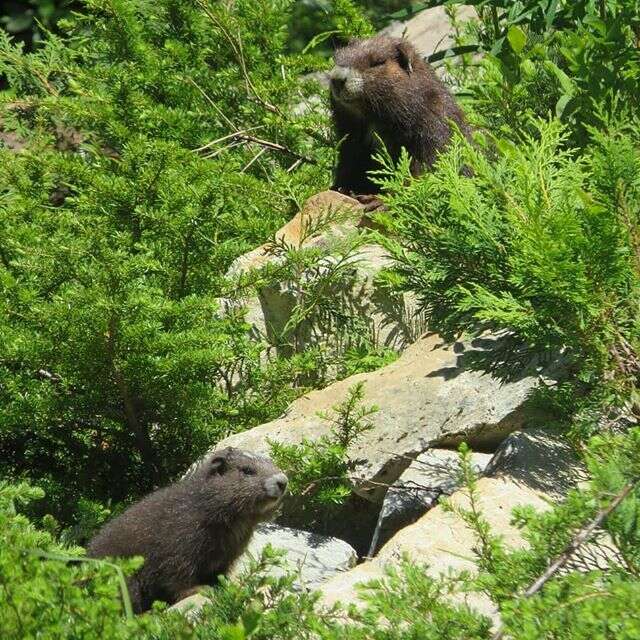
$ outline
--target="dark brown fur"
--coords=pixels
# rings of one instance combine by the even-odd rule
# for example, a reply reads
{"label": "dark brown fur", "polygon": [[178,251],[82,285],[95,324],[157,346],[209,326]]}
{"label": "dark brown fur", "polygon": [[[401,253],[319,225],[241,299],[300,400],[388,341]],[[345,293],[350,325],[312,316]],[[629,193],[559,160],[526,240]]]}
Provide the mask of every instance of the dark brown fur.
{"label": "dark brown fur", "polygon": [[286,477],[269,459],[232,448],[227,448],[213,454],[189,476],[177,483],[156,491],[132,506],[105,526],[88,545],[88,555],[95,558],[144,556],[145,564],[127,581],[135,612],[141,612],[150,608],[155,599],[174,603],[197,586],[215,583],[217,576],[226,573],[231,565],[246,548],[256,524],[271,517],[279,504],[286,488]]}
{"label": "dark brown fur", "polygon": [[[469,129],[461,110],[448,90],[437,77],[433,69],[418,54],[412,45],[404,40],[379,36],[366,40],[357,40],[336,51],[335,56],[336,67],[331,73],[331,102],[334,127],[341,142],[333,189],[357,195],[378,193],[380,188],[367,177],[367,171],[378,168],[372,156],[381,149],[375,135],[380,137],[394,161],[398,159],[402,147],[406,148],[411,158],[411,173],[416,176],[429,169],[450,140],[452,133],[449,122],[453,120],[465,135],[469,136]],[[355,75],[362,80],[355,83],[353,91],[345,90]]]}

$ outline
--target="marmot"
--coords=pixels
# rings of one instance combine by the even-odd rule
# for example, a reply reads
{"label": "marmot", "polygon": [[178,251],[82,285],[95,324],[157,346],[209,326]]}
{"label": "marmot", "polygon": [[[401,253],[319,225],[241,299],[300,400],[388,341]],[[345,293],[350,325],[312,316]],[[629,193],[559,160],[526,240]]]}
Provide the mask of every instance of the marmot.
{"label": "marmot", "polygon": [[213,453],[189,475],[177,483],[156,491],[130,507],[100,530],[87,547],[87,555],[94,558],[143,556],[145,563],[127,582],[134,609],[138,613],[149,609],[156,599],[173,603],[194,592],[196,587],[214,583],[218,575],[225,574],[246,547],[257,523],[272,518],[282,499],[289,480],[268,458],[230,447]]}
{"label": "marmot", "polygon": [[402,147],[406,148],[411,158],[411,172],[415,177],[430,168],[451,137],[450,121],[455,122],[465,136],[470,136],[470,131],[463,114],[450,93],[436,75],[432,67],[421,58],[410,43],[401,39],[378,36],[369,39],[353,41],[335,52],[335,66],[330,75],[331,102],[333,121],[337,135],[341,141],[333,189],[353,195],[374,194],[379,192],[379,187],[373,183],[367,175],[368,170],[379,168],[372,157],[379,149],[377,136],[383,141],[392,158],[397,161]]}

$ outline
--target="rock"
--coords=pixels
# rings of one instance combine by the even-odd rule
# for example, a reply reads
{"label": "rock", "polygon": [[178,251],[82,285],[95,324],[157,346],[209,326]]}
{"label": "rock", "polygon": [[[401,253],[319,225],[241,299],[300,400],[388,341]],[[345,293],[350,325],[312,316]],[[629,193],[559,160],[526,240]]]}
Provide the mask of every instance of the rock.
{"label": "rock", "polygon": [[200,615],[202,610],[206,605],[211,604],[212,600],[204,595],[196,593],[179,601],[170,607],[169,607],[168,611],[175,612],[182,614],[191,622],[196,622]]}
{"label": "rock", "polygon": [[251,558],[259,558],[263,549],[269,544],[276,549],[285,550],[285,567],[272,567],[268,572],[277,577],[286,573],[286,569],[296,571],[295,588],[314,590],[338,573],[344,572],[354,567],[357,561],[357,553],[349,544],[336,538],[324,536],[273,524],[263,524],[257,528],[247,550],[234,566],[230,577],[237,577],[248,565]]}
{"label": "rock", "polygon": [[[383,578],[386,566],[397,564],[405,553],[412,562],[425,564],[427,573],[434,576],[462,571],[476,572],[474,559],[477,540],[472,532],[457,515],[438,505],[429,511],[414,524],[403,529],[387,542],[376,557],[329,581],[321,587],[323,604],[330,605],[338,601],[345,603],[358,602],[355,584]],[[551,464],[545,468],[550,471],[560,465],[566,470],[565,478],[557,485],[540,483],[536,477],[539,461],[536,457],[528,459],[525,452],[529,445],[521,445],[518,450],[524,454],[503,459],[504,467],[499,456],[492,468],[493,476],[480,478],[477,483],[478,505],[484,519],[490,524],[492,533],[500,535],[508,547],[517,548],[525,544],[520,531],[510,523],[513,507],[527,505],[539,510],[547,509],[560,490],[565,490],[576,482],[582,473],[582,469],[563,441],[541,432],[519,434],[511,440],[523,443],[545,443]],[[497,620],[496,609],[487,596],[480,593],[456,594],[456,600],[463,600],[476,610]],[[448,499],[454,507],[466,509],[470,506],[466,490],[458,490]],[[550,487],[549,493],[540,490],[543,486]]]}
{"label": "rock", "polygon": [[[379,546],[385,544],[393,534],[414,522],[435,505],[441,495],[450,495],[458,486],[459,454],[455,451],[444,449],[431,449],[419,455],[386,493],[382,506],[368,556],[372,557]],[[472,465],[476,474],[482,474],[492,458],[492,454],[473,452],[471,456]]]}
{"label": "rock", "polygon": [[528,431],[514,432],[499,446],[485,471],[485,475],[492,477],[509,477],[510,481],[517,483],[549,496],[556,500],[560,499],[580,481],[586,479],[584,467],[576,458],[569,443],[547,431],[537,429]]}
{"label": "rock", "polygon": [[[438,51],[446,50],[454,44],[452,25],[444,7],[438,6],[420,12],[412,18],[405,22],[395,21],[380,32],[391,37],[404,37],[410,41],[422,55],[428,56]],[[473,6],[461,5],[457,9],[457,19],[463,21],[477,19],[477,14]]]}
{"label": "rock", "polygon": [[[268,454],[270,449],[267,439],[288,443],[299,443],[303,438],[314,439],[330,433],[332,425],[318,413],[332,413],[332,408],[347,397],[349,389],[358,383],[364,383],[364,405],[375,405],[379,410],[368,418],[372,428],[361,435],[350,453],[355,467],[353,472],[354,490],[367,500],[381,504],[387,488],[393,484],[420,453],[434,447],[449,448],[465,440],[473,449],[492,450],[510,433],[522,426],[529,415],[527,400],[538,384],[540,368],[532,365],[511,382],[501,382],[489,374],[483,374],[468,367],[469,358],[479,353],[486,353],[497,346],[501,339],[488,337],[469,344],[458,343],[446,344],[436,334],[429,334],[412,345],[394,362],[373,372],[358,374],[334,383],[322,390],[313,391],[293,402],[283,417],[223,439],[215,448],[231,446]],[[544,375],[553,375],[548,369]]]}
{"label": "rock", "polygon": [[[297,248],[304,246],[326,246],[332,240],[356,233],[357,225],[360,220],[362,207],[358,201],[341,193],[329,190],[311,196],[295,216],[273,235],[276,240]],[[269,242],[235,259],[228,270],[227,276],[233,277],[265,265],[274,261],[272,252],[273,242]],[[331,225],[333,233],[331,239],[325,235],[328,220],[333,221]]]}
{"label": "rock", "polygon": [[[314,344],[326,344],[336,332],[334,325],[336,317],[349,317],[358,327],[358,332],[367,332],[373,344],[399,350],[415,340],[425,328],[424,317],[418,312],[415,297],[409,294],[395,293],[376,281],[376,275],[392,265],[392,259],[380,245],[357,245],[362,208],[356,200],[330,190],[312,196],[297,215],[275,234],[275,242],[268,243],[236,259],[228,270],[227,277],[236,278],[267,266],[275,267],[283,265],[285,248],[319,250],[321,254],[313,266],[306,268],[296,281],[290,277],[274,278],[271,282],[259,288],[257,296],[231,301],[223,300],[223,308],[240,307],[246,309],[247,321],[252,324],[255,334],[275,346],[280,355],[288,356],[295,351],[301,351]],[[307,296],[315,287],[322,288],[323,299],[332,301],[332,313],[326,314],[326,308],[318,308],[301,320],[295,331],[295,341],[291,323],[292,316],[302,301],[300,283]]]}
{"label": "rock", "polygon": [[[408,347],[398,360],[374,372],[359,374],[334,383],[322,390],[313,391],[292,403],[283,417],[226,438],[215,447],[232,446],[264,454],[271,452],[268,440],[297,444],[304,438],[313,440],[331,432],[332,424],[318,414],[332,414],[332,408],[347,397],[349,389],[359,382],[363,384],[365,406],[376,405],[379,410],[368,418],[372,428],[363,433],[348,452],[354,467],[350,475],[356,497],[320,531],[346,540],[362,554],[368,552],[379,511],[387,488],[393,484],[420,453],[433,447],[452,448],[464,440],[475,450],[491,451],[510,433],[524,425],[531,416],[528,399],[540,380],[556,375],[551,369],[543,371],[533,364],[520,372],[519,378],[504,383],[489,374],[482,374],[470,367],[470,361],[499,347],[501,339],[486,337],[468,344],[445,344],[437,335],[429,334]],[[309,526],[293,514],[285,523],[296,527]]]}

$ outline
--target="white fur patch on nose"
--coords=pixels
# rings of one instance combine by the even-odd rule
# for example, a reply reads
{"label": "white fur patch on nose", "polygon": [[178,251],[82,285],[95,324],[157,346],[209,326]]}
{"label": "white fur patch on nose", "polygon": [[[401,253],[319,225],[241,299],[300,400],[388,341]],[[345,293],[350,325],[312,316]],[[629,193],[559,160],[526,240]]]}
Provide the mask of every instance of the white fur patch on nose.
{"label": "white fur patch on nose", "polygon": [[283,473],[279,473],[266,479],[264,485],[267,495],[272,498],[280,498],[285,492],[288,482],[287,476]]}
{"label": "white fur patch on nose", "polygon": [[357,97],[363,92],[364,80],[361,72],[351,67],[337,66],[329,74],[332,94],[339,100],[348,102]]}
{"label": "white fur patch on nose", "polygon": [[329,80],[337,82],[341,81],[346,81],[351,71],[350,67],[338,66],[340,65],[334,67],[331,71],[329,75]]}

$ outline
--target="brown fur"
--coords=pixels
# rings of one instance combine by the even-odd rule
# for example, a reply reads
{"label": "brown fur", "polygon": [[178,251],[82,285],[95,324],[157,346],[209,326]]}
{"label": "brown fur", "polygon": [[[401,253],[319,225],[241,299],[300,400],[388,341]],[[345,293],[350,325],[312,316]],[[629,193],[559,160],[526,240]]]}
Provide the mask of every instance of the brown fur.
{"label": "brown fur", "polygon": [[89,556],[94,558],[143,556],[146,563],[127,581],[135,612],[141,612],[150,608],[155,599],[174,603],[199,585],[213,584],[218,576],[227,572],[231,565],[246,548],[256,524],[273,516],[286,489],[287,478],[269,459],[229,447],[213,454],[189,476],[174,484],[156,491],[132,506],[105,526],[91,541],[87,550]]}
{"label": "brown fur", "polygon": [[366,175],[368,171],[378,168],[372,156],[381,149],[376,136],[382,140],[394,161],[398,159],[402,147],[406,148],[411,158],[411,174],[417,176],[430,168],[452,137],[450,121],[454,121],[465,135],[469,136],[469,129],[461,110],[448,90],[437,77],[433,69],[418,54],[412,45],[401,39],[379,36],[364,40],[356,40],[335,52],[336,68],[330,73],[332,114],[336,133],[341,142],[333,189],[358,195],[379,193],[379,187]]}

